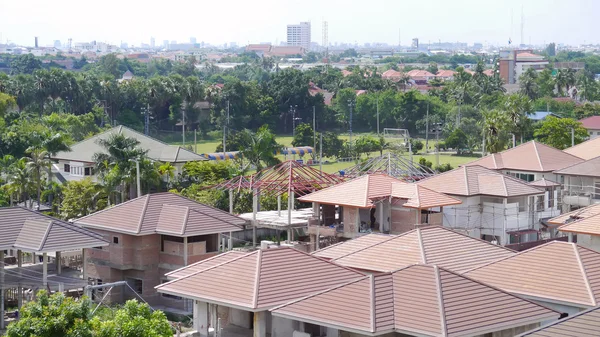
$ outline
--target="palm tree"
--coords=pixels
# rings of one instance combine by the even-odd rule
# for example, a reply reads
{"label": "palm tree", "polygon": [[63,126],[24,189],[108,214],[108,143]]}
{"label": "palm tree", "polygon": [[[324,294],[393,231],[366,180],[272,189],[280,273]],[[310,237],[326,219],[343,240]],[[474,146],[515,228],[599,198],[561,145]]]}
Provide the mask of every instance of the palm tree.
{"label": "palm tree", "polygon": [[586,69],[585,71],[581,72],[578,77],[577,84],[578,93],[583,100],[592,101],[597,96],[598,92],[598,84],[595,80],[592,73]]}
{"label": "palm tree", "polygon": [[[27,165],[27,158],[21,158],[13,163],[9,169],[9,173],[7,177],[7,187],[11,194],[11,200],[13,194],[16,195],[16,201],[18,202],[21,200],[26,201],[28,198],[29,192],[31,189],[31,178],[28,172]],[[32,208],[32,202],[30,199],[30,208]]]}
{"label": "palm tree", "polygon": [[48,152],[42,149],[38,148],[28,150],[29,154],[29,158],[27,160],[27,171],[32,178],[36,181],[37,191],[37,197],[38,207],[41,207],[41,197],[42,175],[42,171],[52,164],[48,158]]}
{"label": "palm tree", "polygon": [[518,133],[521,137],[521,144],[523,140],[523,135],[525,128],[529,123],[528,115],[532,112],[533,109],[531,100],[527,97],[523,95],[519,94],[514,94],[507,97],[504,105],[505,109],[506,116],[510,124],[510,128],[513,134],[517,134]]}
{"label": "palm tree", "polygon": [[243,148],[239,149],[243,158],[248,159],[249,164],[255,166],[257,171],[259,171],[263,168],[277,164],[279,161],[276,157],[276,153],[282,149],[282,146],[276,142],[274,134],[269,130],[267,126],[263,126],[255,133],[254,133],[246,129],[242,131],[240,138],[243,139]]}
{"label": "palm tree", "polygon": [[528,68],[526,72],[521,76],[519,80],[520,84],[520,92],[524,95],[528,96],[528,97],[533,100],[539,97],[539,88],[537,82],[537,72],[532,68]]}
{"label": "palm tree", "polygon": [[482,124],[483,135],[486,143],[486,150],[491,153],[496,153],[504,150],[507,143],[507,136],[505,131],[509,123],[505,114],[498,110],[488,110],[482,112],[483,119]]}
{"label": "palm tree", "polygon": [[557,73],[556,80],[556,84],[559,95],[563,96],[563,88],[566,88],[566,93],[568,94],[572,86],[576,83],[575,74],[575,70],[570,68],[565,69],[559,69]]}
{"label": "palm tree", "polygon": [[135,180],[135,160],[141,160],[146,157],[147,151],[139,148],[139,141],[134,138],[130,138],[120,134],[112,134],[108,139],[98,139],[97,142],[106,151],[93,154],[93,158],[95,165],[95,169],[103,180],[109,180],[111,184],[121,185],[121,189],[122,201],[125,195],[125,191],[132,186]]}
{"label": "palm tree", "polygon": [[165,163],[163,163],[158,167],[158,171],[161,176],[166,177],[167,186],[169,186],[170,182],[170,181],[174,176],[175,171],[175,167],[169,162]]}

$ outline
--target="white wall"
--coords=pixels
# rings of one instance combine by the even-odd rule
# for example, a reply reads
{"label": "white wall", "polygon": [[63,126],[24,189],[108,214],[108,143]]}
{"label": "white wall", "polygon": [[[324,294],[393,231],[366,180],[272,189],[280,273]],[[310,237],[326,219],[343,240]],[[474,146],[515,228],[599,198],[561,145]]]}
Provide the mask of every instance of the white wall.
{"label": "white wall", "polygon": [[[292,320],[275,316],[271,316],[271,337],[288,337],[292,336],[294,331],[299,330],[299,322]],[[271,315],[270,311],[268,315]]]}

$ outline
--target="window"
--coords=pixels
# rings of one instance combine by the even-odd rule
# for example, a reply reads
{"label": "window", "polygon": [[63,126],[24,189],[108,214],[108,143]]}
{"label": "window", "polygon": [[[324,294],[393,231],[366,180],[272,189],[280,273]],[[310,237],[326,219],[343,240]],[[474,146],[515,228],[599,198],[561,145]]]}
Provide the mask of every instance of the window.
{"label": "window", "polygon": [[140,279],[131,278],[127,278],[126,281],[131,288],[138,294],[143,294],[143,281]]}
{"label": "window", "polygon": [[90,167],[85,167],[84,170],[84,175],[87,176],[88,176],[92,175],[92,168]]}
{"label": "window", "polygon": [[64,164],[64,172],[68,172],[66,173],[70,172],[70,165],[68,164]]}
{"label": "window", "polygon": [[114,238],[113,236],[113,243],[115,244],[119,244],[119,238],[115,236]]}

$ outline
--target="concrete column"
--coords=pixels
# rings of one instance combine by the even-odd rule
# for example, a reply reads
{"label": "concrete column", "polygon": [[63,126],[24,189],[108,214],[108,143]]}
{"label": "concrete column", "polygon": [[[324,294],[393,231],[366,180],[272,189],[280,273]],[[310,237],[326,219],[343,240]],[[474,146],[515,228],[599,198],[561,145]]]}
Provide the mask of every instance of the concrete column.
{"label": "concrete column", "polygon": [[233,190],[230,189],[228,195],[229,193],[229,213],[232,214],[234,213],[234,206],[233,200],[234,202]]}
{"label": "concrete column", "polygon": [[229,232],[228,245],[228,250],[231,251],[233,247],[233,237],[232,239],[233,232]]}
{"label": "concrete column", "polygon": [[84,281],[87,281],[88,278],[87,273],[87,255],[86,253],[87,249],[82,249],[82,277]]}
{"label": "concrete column", "polygon": [[416,225],[421,224],[421,211],[420,209],[416,209],[416,222],[414,223],[418,224]]}
{"label": "concrete column", "polygon": [[379,229],[380,233],[383,233],[384,231],[384,220],[383,205],[384,201],[382,201],[377,205],[379,216],[378,214],[379,220]]}
{"label": "concrete column", "polygon": [[278,195],[277,198],[277,205],[278,215],[280,218],[281,214],[281,195]]}
{"label": "concrete column", "polygon": [[55,260],[57,275],[60,275],[62,272],[61,256],[61,252],[57,251],[56,253],[55,251]]}
{"label": "concrete column", "polygon": [[47,254],[45,251],[42,255],[43,271],[43,283],[45,289],[47,285],[48,271],[48,259]]}
{"label": "concrete column", "polygon": [[267,326],[266,321],[266,317],[267,311],[261,311],[259,312],[255,312],[253,316],[254,322],[254,324],[253,337],[266,337],[267,332],[266,330]]}
{"label": "concrete column", "polygon": [[188,264],[188,237],[184,237],[183,240],[184,249],[183,252],[183,258],[184,266],[187,266]]}
{"label": "concrete column", "polygon": [[549,207],[549,200],[551,196],[549,191],[547,191],[545,192],[544,203],[544,210],[547,210]]}
{"label": "concrete column", "polygon": [[208,303],[194,300],[193,313],[193,328],[202,336],[208,336],[209,318],[209,310]]}
{"label": "concrete column", "polygon": [[213,330],[213,334],[211,334],[215,337],[217,336],[217,322],[218,318],[217,305],[215,304],[209,304],[209,312],[210,326]]}
{"label": "concrete column", "polygon": [[257,222],[256,217],[258,209],[258,200],[257,191],[253,189],[253,218],[252,222],[253,236],[253,241],[252,239],[253,244],[253,248],[255,248],[257,244],[256,230]]}
{"label": "concrete column", "polygon": [[[503,226],[501,240],[502,240],[501,245],[504,246],[507,244],[508,244],[507,239],[507,232],[506,234],[507,228],[507,217],[506,213],[507,203],[507,198],[504,198],[503,201]],[[529,203],[529,198],[527,198],[527,199]]]}
{"label": "concrete column", "polygon": [[[0,330],[5,330],[4,312],[5,308],[4,307],[4,290],[1,286],[0,289]],[[0,285],[3,285],[5,281],[4,278],[4,251],[0,249]]]}
{"label": "concrete column", "polygon": [[[17,289],[17,293],[18,309],[20,309],[23,303],[23,288],[19,286]],[[17,265],[19,269],[19,274],[21,271],[23,259],[23,252],[20,250],[18,250],[17,253]]]}
{"label": "concrete column", "polygon": [[574,233],[570,232],[568,234],[568,242],[573,242],[573,234]]}
{"label": "concrete column", "polygon": [[339,337],[339,331],[337,329],[333,328],[327,327],[326,334],[327,337]]}

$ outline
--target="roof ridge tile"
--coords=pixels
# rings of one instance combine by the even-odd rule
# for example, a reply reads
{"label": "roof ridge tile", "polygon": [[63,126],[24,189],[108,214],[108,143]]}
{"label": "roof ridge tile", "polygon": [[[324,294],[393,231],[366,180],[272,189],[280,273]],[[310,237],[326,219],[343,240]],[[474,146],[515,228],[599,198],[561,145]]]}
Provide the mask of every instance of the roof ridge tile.
{"label": "roof ridge tile", "polygon": [[[141,232],[142,226],[144,222],[145,217],[147,208],[149,202],[150,196],[150,194],[146,194],[148,195],[145,195],[146,200],[145,200],[140,217],[139,224],[138,223],[137,234],[138,234]],[[131,199],[134,200],[136,199]],[[161,209],[162,211],[162,206]]]}
{"label": "roof ridge tile", "polygon": [[444,303],[444,299],[442,283],[438,265],[437,267],[435,264],[433,267],[433,271],[436,283],[436,290],[438,301],[439,310],[441,327],[440,329],[441,333],[441,336],[448,336],[447,322]]}
{"label": "roof ridge tile", "polygon": [[590,281],[587,274],[586,268],[583,263],[583,262],[579,253],[579,248],[577,245],[573,244],[572,248],[582,275],[583,280],[585,284],[587,292],[590,297],[591,302],[594,307],[597,306],[595,295],[591,287]]}
{"label": "roof ridge tile", "polygon": [[252,303],[252,308],[256,308],[258,304],[258,300],[260,283],[261,273],[261,266],[263,254],[262,248],[261,250],[258,250],[257,256],[255,276],[254,279],[254,291]]}

